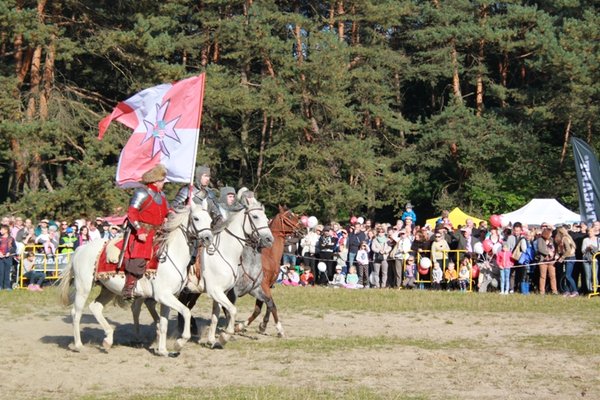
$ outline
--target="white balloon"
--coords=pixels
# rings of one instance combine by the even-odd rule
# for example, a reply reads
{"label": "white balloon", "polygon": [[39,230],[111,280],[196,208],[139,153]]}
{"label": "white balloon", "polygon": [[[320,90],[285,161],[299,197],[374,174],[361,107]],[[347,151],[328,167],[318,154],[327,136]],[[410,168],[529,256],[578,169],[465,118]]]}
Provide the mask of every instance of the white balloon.
{"label": "white balloon", "polygon": [[323,262],[319,262],[317,266],[318,270],[321,272],[326,272],[327,268],[326,264]]}
{"label": "white balloon", "polygon": [[500,221],[501,225],[503,228],[508,226],[510,221],[509,222],[508,218],[503,215],[500,215]]}
{"label": "white balloon", "polygon": [[420,267],[424,269],[428,269],[431,267],[432,263],[431,259],[427,257],[422,257],[420,260]]}
{"label": "white balloon", "polygon": [[362,224],[364,223],[364,218],[362,217],[358,217],[357,219],[357,223]]}
{"label": "white balloon", "polygon": [[495,243],[492,248],[492,251],[494,255],[498,253],[498,251],[500,251],[502,247],[503,246],[499,243]]}
{"label": "white balloon", "polygon": [[483,245],[481,242],[478,242],[474,244],[473,248],[475,253],[480,255],[484,254],[484,250]]}
{"label": "white balloon", "polygon": [[308,227],[312,229],[316,227],[318,224],[318,219],[314,216],[312,216],[308,218]]}

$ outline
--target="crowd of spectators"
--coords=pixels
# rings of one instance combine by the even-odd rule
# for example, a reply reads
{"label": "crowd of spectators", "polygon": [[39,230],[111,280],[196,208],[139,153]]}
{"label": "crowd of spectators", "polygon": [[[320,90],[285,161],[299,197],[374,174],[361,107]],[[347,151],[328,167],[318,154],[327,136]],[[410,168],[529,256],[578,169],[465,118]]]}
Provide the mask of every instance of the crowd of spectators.
{"label": "crowd of spectators", "polygon": [[394,288],[424,288],[467,291],[497,291],[502,294],[538,292],[543,295],[547,292],[572,297],[596,291],[598,284],[598,271],[592,271],[593,259],[599,248],[600,221],[589,226],[584,223],[556,226],[546,223],[534,227],[517,222],[504,227],[488,225],[487,221],[482,221],[477,225],[469,218],[464,225],[453,226],[448,217],[448,211],[444,211],[434,226],[416,224],[416,217],[411,205],[407,203],[407,209],[395,223],[375,223],[368,219],[344,225],[334,221],[307,228],[306,234],[293,246],[294,252],[285,256],[286,268],[294,265],[293,260],[304,269],[310,269],[315,284],[335,287]]}
{"label": "crowd of spectators", "polygon": [[[77,247],[90,241],[102,238],[113,238],[120,234],[121,227],[109,223],[100,217],[90,220],[81,218],[71,222],[64,220],[52,220],[45,218],[34,224],[31,219],[18,216],[3,216],[0,222],[1,229],[7,231],[6,240],[0,240],[0,290],[12,290],[12,285],[16,280],[17,266],[24,268],[22,272],[29,282],[28,289],[34,291],[40,291],[47,275],[36,267],[34,263],[36,256],[40,256],[44,264],[54,263],[56,257],[62,254],[73,252]],[[10,243],[14,245],[11,249]]]}

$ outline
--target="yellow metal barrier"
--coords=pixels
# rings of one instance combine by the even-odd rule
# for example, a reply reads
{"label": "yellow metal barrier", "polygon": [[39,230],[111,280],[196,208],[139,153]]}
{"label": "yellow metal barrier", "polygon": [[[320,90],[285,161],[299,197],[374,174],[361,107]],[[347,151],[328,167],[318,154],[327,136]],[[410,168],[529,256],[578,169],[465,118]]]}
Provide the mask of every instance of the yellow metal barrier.
{"label": "yellow metal barrier", "polygon": [[598,282],[597,265],[598,256],[600,256],[600,251],[594,254],[592,260],[592,280],[593,292],[588,295],[588,299],[589,298],[600,295],[600,292],[598,291],[600,286]]}
{"label": "yellow metal barrier", "polygon": [[[431,284],[432,282],[431,278],[434,260],[432,260],[432,265],[430,268],[429,279],[421,279],[421,275],[419,269],[421,258],[430,256],[430,250],[423,250],[416,253],[417,276],[414,282],[420,285],[427,284]],[[457,264],[455,267],[458,273],[461,256],[462,253],[466,253],[466,250],[447,250],[443,251],[444,256],[441,267],[442,269],[442,273],[445,273],[447,266],[448,261],[451,254],[455,254],[455,259],[457,260]],[[473,286],[472,267],[472,263],[469,268],[469,278],[468,291],[472,293]],[[407,258],[402,259],[402,265],[403,275],[406,268]],[[398,261],[394,259],[390,260]],[[398,285],[400,286],[401,281]]]}
{"label": "yellow metal barrier", "polygon": [[67,247],[63,246],[59,246],[56,252],[50,255],[46,254],[42,245],[27,245],[24,250],[24,251],[19,257],[19,268],[17,280],[18,288],[22,289],[27,287],[26,282],[29,280],[24,276],[25,272],[23,266],[24,264],[25,254],[29,252],[33,253],[35,258],[34,265],[34,269],[37,271],[42,271],[46,276],[45,280],[56,280],[60,278],[63,271],[69,263],[72,252],[62,253],[61,251]]}

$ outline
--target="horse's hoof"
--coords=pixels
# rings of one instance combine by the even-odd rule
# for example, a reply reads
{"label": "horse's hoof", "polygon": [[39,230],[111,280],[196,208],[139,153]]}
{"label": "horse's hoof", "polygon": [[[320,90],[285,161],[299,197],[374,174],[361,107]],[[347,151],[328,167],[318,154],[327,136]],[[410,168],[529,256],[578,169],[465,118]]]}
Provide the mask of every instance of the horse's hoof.
{"label": "horse's hoof", "polygon": [[222,350],[224,348],[222,344],[221,343],[217,341],[218,342],[211,343],[213,344],[209,346],[211,347],[209,348],[214,349]]}
{"label": "horse's hoof", "polygon": [[167,351],[154,350],[154,354],[158,356],[167,357],[171,356],[169,355],[171,354]]}
{"label": "horse's hoof", "polygon": [[175,343],[175,348],[177,352],[181,351],[188,340],[183,339],[179,338],[181,339],[177,339]]}
{"label": "horse's hoof", "polygon": [[112,342],[107,341],[109,340],[104,339],[102,343],[102,348],[103,346],[104,350],[110,350],[112,346]]}
{"label": "horse's hoof", "polygon": [[175,358],[179,356],[180,354],[180,352],[169,352],[168,355],[169,358]]}
{"label": "horse's hoof", "polygon": [[243,323],[237,323],[235,327],[235,333],[241,333],[246,331],[246,325]]}
{"label": "horse's hoof", "polygon": [[277,336],[280,338],[286,338],[286,336],[285,332],[281,331],[279,332],[278,332]]}
{"label": "horse's hoof", "polygon": [[260,332],[258,333],[264,334],[266,331],[267,326],[265,324],[261,323],[260,322],[258,330]]}
{"label": "horse's hoof", "polygon": [[83,345],[77,345],[73,344],[69,346],[70,350],[74,352],[81,353],[84,349]]}

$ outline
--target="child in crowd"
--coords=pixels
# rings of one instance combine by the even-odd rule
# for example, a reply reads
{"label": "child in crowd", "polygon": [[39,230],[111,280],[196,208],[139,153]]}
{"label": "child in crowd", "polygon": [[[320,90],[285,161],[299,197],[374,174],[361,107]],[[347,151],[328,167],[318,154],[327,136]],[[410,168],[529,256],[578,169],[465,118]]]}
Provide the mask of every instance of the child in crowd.
{"label": "child in crowd", "polygon": [[346,286],[345,285],[346,279],[346,275],[341,271],[343,271],[342,266],[338,264],[336,267],[336,271],[333,277],[333,279],[330,283],[330,286],[337,288]]}
{"label": "child in crowd", "polygon": [[358,281],[363,287],[368,288],[369,287],[368,276],[368,269],[369,263],[368,252],[369,252],[367,243],[363,241],[361,244],[356,256],[356,261],[358,268],[358,275],[359,279]]}
{"label": "child in crowd", "polygon": [[306,268],[302,262],[300,266],[302,272],[300,276],[300,283],[302,286],[306,286],[313,285],[314,283],[314,276],[311,271],[310,268]]}
{"label": "child in crowd", "polygon": [[416,266],[414,256],[409,256],[406,263],[404,273],[404,279],[402,285],[405,288],[413,289],[417,285],[415,284],[416,274]]}
{"label": "child in crowd", "polygon": [[496,261],[497,265],[500,270],[500,294],[508,294],[510,285],[510,272],[511,268],[514,264],[512,258],[512,252],[510,251],[508,243],[503,243],[502,248],[496,255]]}
{"label": "child in crowd", "polygon": [[28,279],[29,283],[27,289],[31,291],[43,291],[42,284],[45,279],[45,274],[41,271],[36,271],[34,263],[36,258],[32,252],[26,252],[25,255],[23,264],[24,276]]}
{"label": "child in crowd", "polygon": [[288,264],[287,265],[287,271],[284,275],[282,281],[282,285],[287,286],[299,286],[300,278],[299,274],[298,273],[293,267]]}
{"label": "child in crowd", "polygon": [[346,283],[343,287],[350,289],[358,289],[363,287],[360,283],[359,285],[359,280],[358,276],[356,272],[356,268],[355,266],[351,266],[348,274],[346,277]]}
{"label": "child in crowd", "polygon": [[48,257],[54,254],[56,250],[56,247],[52,241],[53,233],[52,237],[49,230],[47,226],[43,226],[45,227],[41,227],[41,233],[35,238],[35,243],[43,246],[44,252]]}
{"label": "child in crowd", "polygon": [[446,283],[446,287],[448,291],[457,289],[458,283],[458,277],[457,272],[455,269],[455,265],[453,262],[449,262],[447,266],[446,270],[444,273],[444,278]]}
{"label": "child in crowd", "polygon": [[461,292],[465,292],[468,286],[470,278],[469,261],[469,259],[465,257],[461,262],[460,267],[458,274],[458,281],[460,289]]}
{"label": "child in crowd", "polygon": [[440,290],[441,288],[441,284],[443,277],[443,271],[442,271],[439,263],[438,262],[434,262],[434,266],[432,272],[432,289],[435,290]]}

